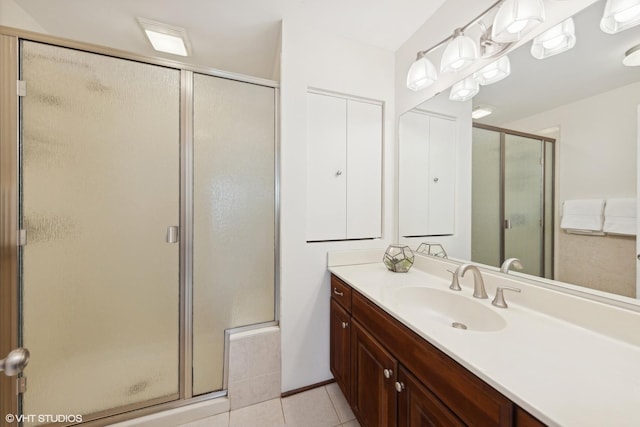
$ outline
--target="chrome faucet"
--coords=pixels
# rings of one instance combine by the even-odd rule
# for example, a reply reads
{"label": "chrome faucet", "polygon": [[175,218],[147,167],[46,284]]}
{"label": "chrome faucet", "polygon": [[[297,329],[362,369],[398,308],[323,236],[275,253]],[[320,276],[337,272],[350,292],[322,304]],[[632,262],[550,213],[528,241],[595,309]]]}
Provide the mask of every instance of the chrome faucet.
{"label": "chrome faucet", "polygon": [[519,270],[523,270],[523,266],[521,262],[518,258],[507,258],[503,263],[501,267],[501,272],[507,274],[508,274],[510,268],[514,268]]}
{"label": "chrome faucet", "polygon": [[463,277],[467,270],[471,270],[473,272],[474,280],[474,290],[473,297],[484,299],[488,298],[485,288],[483,279],[480,270],[475,265],[469,264],[464,264],[459,267],[457,271],[460,277]]}

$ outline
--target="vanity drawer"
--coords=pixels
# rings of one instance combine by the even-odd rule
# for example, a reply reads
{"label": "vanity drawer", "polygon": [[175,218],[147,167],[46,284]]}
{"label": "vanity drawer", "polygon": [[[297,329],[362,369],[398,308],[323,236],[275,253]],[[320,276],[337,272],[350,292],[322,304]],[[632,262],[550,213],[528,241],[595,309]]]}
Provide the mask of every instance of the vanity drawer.
{"label": "vanity drawer", "polygon": [[347,312],[351,313],[352,296],[352,292],[351,287],[335,276],[333,274],[331,277],[331,295],[334,300],[344,308]]}

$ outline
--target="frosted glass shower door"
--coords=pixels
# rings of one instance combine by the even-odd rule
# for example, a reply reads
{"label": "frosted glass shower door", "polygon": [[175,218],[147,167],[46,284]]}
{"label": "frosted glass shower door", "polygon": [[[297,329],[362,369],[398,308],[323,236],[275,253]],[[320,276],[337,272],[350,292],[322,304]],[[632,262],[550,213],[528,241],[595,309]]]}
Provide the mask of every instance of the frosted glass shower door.
{"label": "frosted glass shower door", "polygon": [[21,70],[28,92],[21,100],[21,220],[28,239],[21,252],[22,320],[22,341],[32,354],[28,369],[28,390],[23,396],[23,414],[77,414],[103,416],[178,398],[179,346],[179,244],[166,243],[167,227],[179,225],[179,93],[180,71],[32,42],[21,42]]}
{"label": "frosted glass shower door", "polygon": [[505,220],[504,255],[505,260],[512,257],[521,259],[524,268],[522,272],[538,276],[545,275],[542,269],[543,239],[543,198],[544,194],[543,179],[543,148],[542,141],[527,137],[509,134],[505,134],[505,177],[504,190]]}
{"label": "frosted glass shower door", "polygon": [[501,138],[500,133],[496,131],[473,127],[472,162],[472,217],[471,260],[476,262],[494,266],[500,265],[502,245],[501,222]]}
{"label": "frosted glass shower door", "polygon": [[193,395],[223,389],[225,329],[273,321],[275,316],[275,89],[195,73],[193,116],[194,133],[193,194],[194,202],[193,233]]}

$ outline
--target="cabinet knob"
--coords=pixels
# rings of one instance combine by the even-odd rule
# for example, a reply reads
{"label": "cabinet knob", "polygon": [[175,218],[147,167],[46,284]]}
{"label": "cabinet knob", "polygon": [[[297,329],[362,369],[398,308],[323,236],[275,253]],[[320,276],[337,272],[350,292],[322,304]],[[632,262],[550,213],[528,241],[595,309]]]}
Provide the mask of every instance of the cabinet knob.
{"label": "cabinet knob", "polygon": [[437,183],[439,180],[438,176],[437,178],[436,176],[433,180],[434,183]]}
{"label": "cabinet knob", "polygon": [[389,379],[393,375],[393,371],[389,369],[384,369],[383,373],[384,373],[385,378]]}
{"label": "cabinet knob", "polygon": [[343,172],[340,170],[339,169],[336,173],[336,176],[341,176]]}
{"label": "cabinet knob", "polygon": [[348,326],[349,325],[348,322],[342,322],[341,325],[343,329],[346,329]]}
{"label": "cabinet knob", "polygon": [[403,391],[405,387],[403,383],[401,382],[395,382],[395,387],[398,393]]}
{"label": "cabinet knob", "polygon": [[344,296],[344,293],[340,291],[339,292],[337,288],[334,288],[333,291],[334,294],[338,296]]}

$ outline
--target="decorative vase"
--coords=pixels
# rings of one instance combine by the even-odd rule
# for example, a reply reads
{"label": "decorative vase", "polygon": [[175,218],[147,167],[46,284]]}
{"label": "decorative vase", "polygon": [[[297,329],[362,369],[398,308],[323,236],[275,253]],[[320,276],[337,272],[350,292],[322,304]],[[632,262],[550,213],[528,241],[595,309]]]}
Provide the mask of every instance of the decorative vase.
{"label": "decorative vase", "polygon": [[413,264],[415,256],[412,250],[407,245],[389,245],[383,257],[383,262],[388,269],[394,272],[408,272]]}

